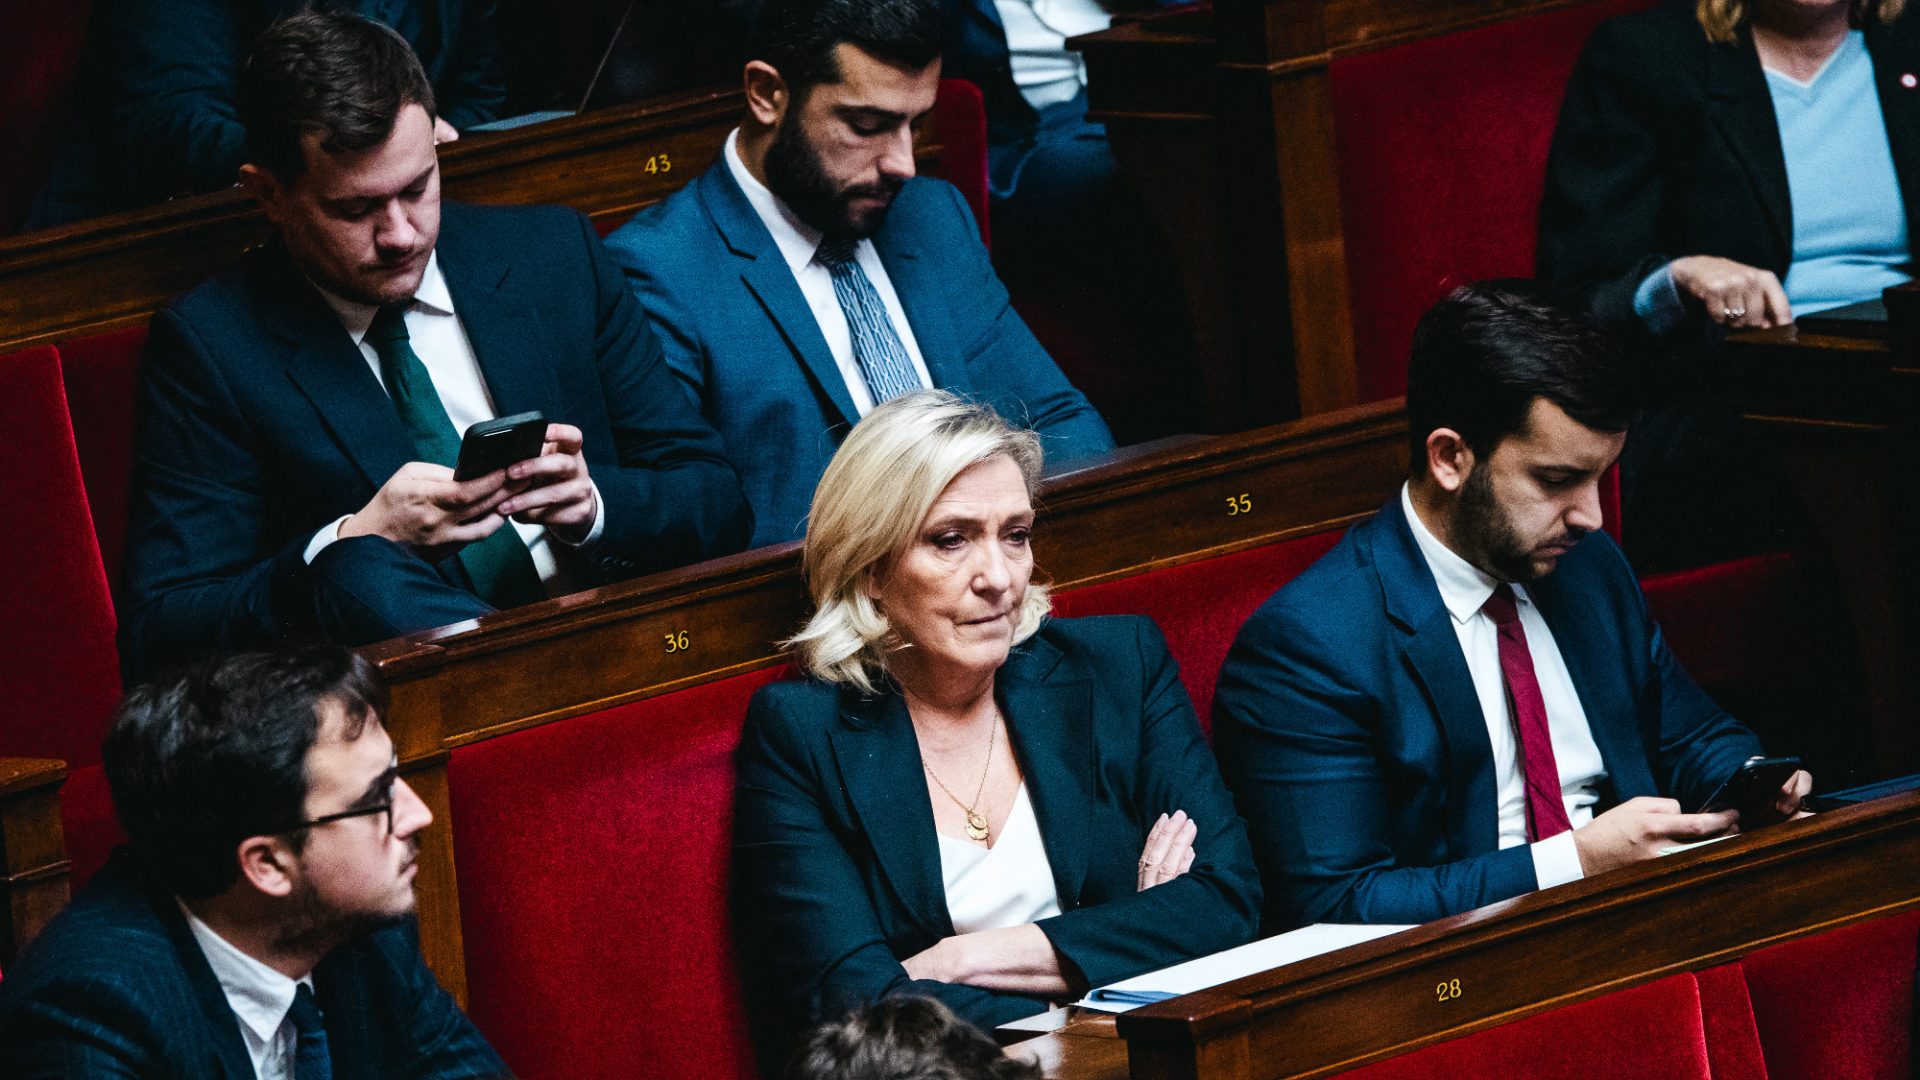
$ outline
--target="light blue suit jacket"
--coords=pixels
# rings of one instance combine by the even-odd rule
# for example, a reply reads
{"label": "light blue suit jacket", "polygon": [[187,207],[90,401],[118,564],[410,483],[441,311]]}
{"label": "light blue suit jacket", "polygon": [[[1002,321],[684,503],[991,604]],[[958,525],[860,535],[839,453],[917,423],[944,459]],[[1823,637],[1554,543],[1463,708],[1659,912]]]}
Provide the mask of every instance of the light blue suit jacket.
{"label": "light blue suit jacket", "polygon": [[[806,300],[770,234],[722,160],[681,191],[638,215],[607,239],[664,345],[665,357],[721,436],[756,517],[755,547],[800,537],[816,483],[858,412]],[[1114,442],[1104,422],[1083,395],[1069,383],[1012,307],[960,192],[941,180],[913,179],[900,192],[874,243],[900,300],[934,385],[985,401],[1010,420],[1039,432],[1051,467],[1109,450]]]}

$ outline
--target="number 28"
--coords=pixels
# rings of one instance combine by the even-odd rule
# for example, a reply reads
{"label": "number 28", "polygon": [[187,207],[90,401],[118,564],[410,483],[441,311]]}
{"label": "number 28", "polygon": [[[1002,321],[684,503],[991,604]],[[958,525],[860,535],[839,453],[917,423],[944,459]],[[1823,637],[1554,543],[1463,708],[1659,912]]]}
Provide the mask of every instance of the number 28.
{"label": "number 28", "polygon": [[1461,981],[1457,978],[1441,982],[1436,985],[1436,998],[1438,1002],[1445,1002],[1459,999],[1463,994]]}

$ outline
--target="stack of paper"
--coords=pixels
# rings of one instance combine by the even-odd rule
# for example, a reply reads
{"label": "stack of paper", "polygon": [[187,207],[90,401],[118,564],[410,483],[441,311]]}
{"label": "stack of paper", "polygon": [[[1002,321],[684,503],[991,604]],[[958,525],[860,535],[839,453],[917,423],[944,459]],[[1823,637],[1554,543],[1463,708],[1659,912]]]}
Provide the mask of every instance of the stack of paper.
{"label": "stack of paper", "polygon": [[1128,1011],[1141,1005],[1214,986],[1412,928],[1404,925],[1317,924],[1095,989],[1077,1004],[1088,1008],[1115,1013]]}

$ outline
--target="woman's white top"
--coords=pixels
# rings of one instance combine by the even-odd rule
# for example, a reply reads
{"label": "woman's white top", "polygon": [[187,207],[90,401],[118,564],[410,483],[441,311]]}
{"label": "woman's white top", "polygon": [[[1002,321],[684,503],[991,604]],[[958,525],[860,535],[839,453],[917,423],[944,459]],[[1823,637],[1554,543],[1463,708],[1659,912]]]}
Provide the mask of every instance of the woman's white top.
{"label": "woman's white top", "polygon": [[1014,805],[991,849],[938,834],[945,896],[954,928],[957,934],[1022,925],[1061,914],[1050,864],[1023,782],[1017,793]]}

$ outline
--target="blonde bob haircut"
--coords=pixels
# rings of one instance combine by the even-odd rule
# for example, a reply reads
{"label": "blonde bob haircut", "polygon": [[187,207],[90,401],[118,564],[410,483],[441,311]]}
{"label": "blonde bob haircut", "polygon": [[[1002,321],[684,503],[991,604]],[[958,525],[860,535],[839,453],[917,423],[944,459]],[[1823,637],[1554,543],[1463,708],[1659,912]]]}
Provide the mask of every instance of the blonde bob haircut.
{"label": "blonde bob haircut", "polygon": [[[992,409],[944,390],[905,393],[877,407],[856,424],[827,467],[812,500],[801,567],[815,611],[805,626],[784,644],[805,673],[827,682],[849,685],[870,696],[886,681],[889,655],[906,647],[869,593],[869,584],[910,547],[935,501],[955,478],[972,465],[1002,456],[1018,465],[1031,498],[1042,471],[1042,452],[1037,435],[1011,426]],[[1035,633],[1050,610],[1049,592],[1042,583],[1030,582],[1013,632],[1014,645]]]}
{"label": "blonde bob haircut", "polygon": [[[1753,12],[1753,0],[1696,0],[1696,17],[1710,42],[1733,43],[1739,28],[1749,22]],[[1852,25],[1890,24],[1902,14],[1906,0],[1851,0],[1850,13]]]}

